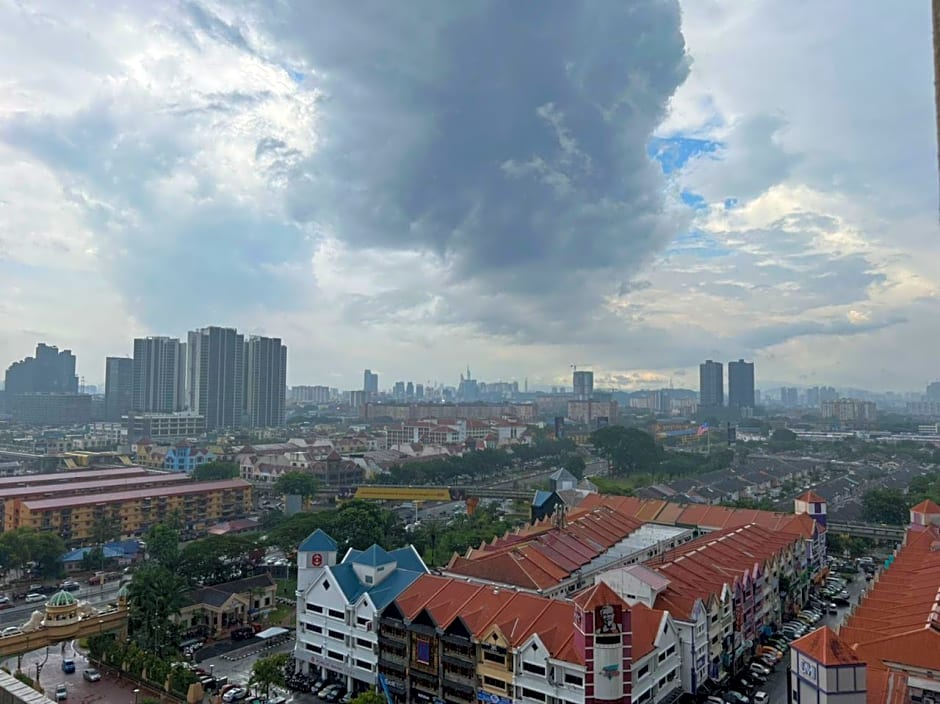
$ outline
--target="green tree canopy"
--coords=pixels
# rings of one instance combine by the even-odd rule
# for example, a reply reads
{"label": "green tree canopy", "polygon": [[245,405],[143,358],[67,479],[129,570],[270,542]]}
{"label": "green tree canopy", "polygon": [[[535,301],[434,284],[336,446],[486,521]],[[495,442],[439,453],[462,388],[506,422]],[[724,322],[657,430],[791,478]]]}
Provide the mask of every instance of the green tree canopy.
{"label": "green tree canopy", "polygon": [[318,488],[318,484],[315,478],[309,473],[301,471],[289,471],[281,475],[275,483],[274,487],[277,492],[284,495],[298,495],[306,498],[310,498],[316,495]]}
{"label": "green tree canopy", "polygon": [[65,551],[65,546],[61,537],[51,532],[38,532],[31,528],[19,528],[0,534],[0,561],[6,568],[24,569],[29,561],[38,563],[40,574],[44,576],[57,576],[61,570],[59,559]]}
{"label": "green tree canopy", "polygon": [[368,690],[363,692],[352,699],[350,704],[386,704],[385,697],[372,690]]}
{"label": "green tree canopy", "polygon": [[579,455],[569,455],[565,460],[563,464],[564,468],[579,480],[583,479],[586,466],[584,458]]}
{"label": "green tree canopy", "polygon": [[773,431],[770,438],[772,442],[794,442],[798,439],[796,433],[786,428],[779,428]]}
{"label": "green tree canopy", "polygon": [[134,580],[128,585],[128,634],[142,650],[166,657],[175,656],[178,651],[180,636],[179,626],[170,618],[178,614],[184,603],[187,585],[184,579],[167,568],[152,562],[141,564],[134,574]]}
{"label": "green tree canopy", "polygon": [[239,468],[237,463],[229,461],[222,461],[216,460],[197,466],[192,473],[193,478],[198,481],[207,481],[239,478]]}
{"label": "green tree canopy", "polygon": [[257,547],[253,538],[242,536],[227,536],[211,535],[205,538],[189,543],[180,551],[177,572],[190,584],[212,585],[240,577],[249,560],[250,553]]}
{"label": "green tree canopy", "polygon": [[299,513],[289,517],[267,532],[267,542],[280,548],[286,552],[296,549],[300,542],[319,527],[332,536],[343,549],[350,547],[363,550],[375,543],[387,549],[398,547],[404,542],[405,536],[401,522],[394,513],[370,502],[354,500],[345,503],[336,509],[309,513]]}
{"label": "green tree canopy", "polygon": [[248,685],[257,688],[267,699],[272,686],[285,687],[285,667],[290,657],[288,653],[280,653],[260,658],[253,663]]}
{"label": "green tree canopy", "polygon": [[909,498],[896,489],[872,489],[865,492],[862,498],[863,516],[865,521],[895,525],[906,525],[909,520],[909,509],[912,504]]}
{"label": "green tree canopy", "polygon": [[175,570],[180,558],[179,539],[178,531],[165,524],[156,524],[151,527],[146,536],[147,550],[150,559],[163,566]]}
{"label": "green tree canopy", "polygon": [[656,443],[652,435],[636,428],[628,428],[621,426],[609,426],[595,431],[591,437],[593,445],[612,463],[615,474],[622,475],[653,471],[662,458],[662,450]]}

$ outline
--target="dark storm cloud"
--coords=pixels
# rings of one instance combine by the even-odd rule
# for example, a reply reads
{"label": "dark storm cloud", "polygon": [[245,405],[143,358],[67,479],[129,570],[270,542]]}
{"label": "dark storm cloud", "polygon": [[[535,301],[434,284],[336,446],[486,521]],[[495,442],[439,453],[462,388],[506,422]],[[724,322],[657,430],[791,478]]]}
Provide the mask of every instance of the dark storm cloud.
{"label": "dark storm cloud", "polygon": [[799,337],[820,335],[831,336],[851,336],[882,329],[906,322],[906,319],[900,316],[891,316],[887,318],[854,322],[844,318],[840,319],[820,321],[798,321],[791,323],[759,327],[740,337],[740,341],[748,347],[757,350],[765,348]]}
{"label": "dark storm cloud", "polygon": [[312,79],[325,96],[320,106],[321,145],[316,154],[292,174],[288,203],[297,221],[317,223],[351,246],[429,251],[447,265],[453,282],[470,282],[527,297],[534,307],[558,312],[567,299],[582,305],[597,292],[576,282],[587,272],[616,271],[611,294],[675,234],[678,223],[663,212],[663,176],[647,157],[647,139],[662,118],[667,101],[688,73],[678,5],[670,0],[514,3],[508,2],[350,2],[338,1],[295,4],[293,13],[258,8],[270,33],[288,38],[316,73]]}

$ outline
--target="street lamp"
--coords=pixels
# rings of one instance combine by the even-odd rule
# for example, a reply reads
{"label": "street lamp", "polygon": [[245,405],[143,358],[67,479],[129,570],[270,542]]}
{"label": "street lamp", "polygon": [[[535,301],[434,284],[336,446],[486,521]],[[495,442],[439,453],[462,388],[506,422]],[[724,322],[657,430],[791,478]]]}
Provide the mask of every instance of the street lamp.
{"label": "street lamp", "polygon": [[133,691],[134,697],[134,704],[138,704],[138,700],[140,689],[136,687]]}

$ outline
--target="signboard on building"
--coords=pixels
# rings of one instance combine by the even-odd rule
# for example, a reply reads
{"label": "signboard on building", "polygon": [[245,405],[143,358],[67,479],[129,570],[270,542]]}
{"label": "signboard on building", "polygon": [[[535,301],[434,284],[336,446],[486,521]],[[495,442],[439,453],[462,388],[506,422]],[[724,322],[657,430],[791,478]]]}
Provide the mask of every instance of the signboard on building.
{"label": "signboard on building", "polygon": [[477,695],[477,701],[483,704],[513,704],[511,699],[492,693],[482,690],[478,690]]}

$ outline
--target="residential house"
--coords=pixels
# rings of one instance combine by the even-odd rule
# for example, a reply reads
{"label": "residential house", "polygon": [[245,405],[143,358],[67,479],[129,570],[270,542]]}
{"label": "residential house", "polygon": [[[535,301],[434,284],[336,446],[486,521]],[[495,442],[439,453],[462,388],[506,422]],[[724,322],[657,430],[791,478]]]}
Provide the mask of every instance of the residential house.
{"label": "residential house", "polygon": [[187,594],[187,604],[180,609],[178,620],[184,631],[198,630],[213,637],[225,637],[232,628],[245,625],[274,609],[277,587],[276,583],[269,573],[265,573],[260,575],[195,589]]}

